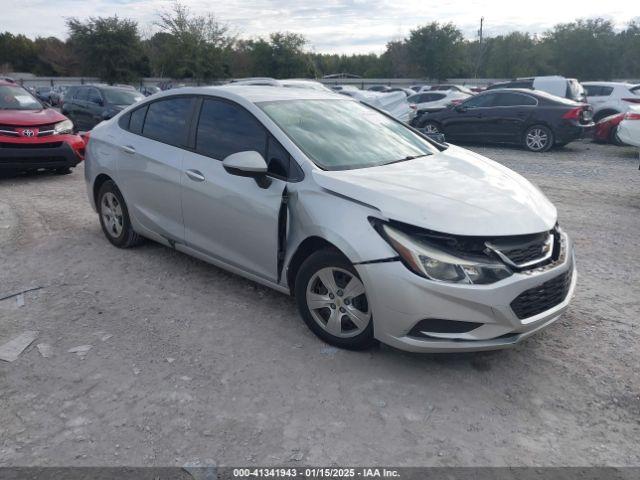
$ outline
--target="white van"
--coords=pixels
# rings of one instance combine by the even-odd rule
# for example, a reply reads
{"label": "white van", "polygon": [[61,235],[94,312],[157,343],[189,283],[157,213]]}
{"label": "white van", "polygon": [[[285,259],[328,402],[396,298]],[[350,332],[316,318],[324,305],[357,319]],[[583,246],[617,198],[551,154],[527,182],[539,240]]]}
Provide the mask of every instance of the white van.
{"label": "white van", "polygon": [[584,89],[577,79],[573,78],[567,78],[560,76],[539,76],[537,77],[518,78],[508,82],[502,82],[491,85],[486,89],[507,88],[525,88],[539,90],[561,97],[567,98],[575,101],[587,103]]}

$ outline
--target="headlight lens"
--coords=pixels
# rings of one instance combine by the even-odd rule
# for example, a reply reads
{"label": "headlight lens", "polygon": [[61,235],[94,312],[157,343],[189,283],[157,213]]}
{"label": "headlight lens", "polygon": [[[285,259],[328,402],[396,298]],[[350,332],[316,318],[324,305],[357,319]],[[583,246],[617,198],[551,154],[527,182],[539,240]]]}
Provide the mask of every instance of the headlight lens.
{"label": "headlight lens", "polygon": [[56,124],[54,128],[55,135],[56,134],[63,134],[72,133],[73,131],[73,125],[72,121],[67,119]]}
{"label": "headlight lens", "polygon": [[489,261],[461,258],[448,253],[431,244],[407,234],[384,223],[382,227],[385,238],[401,257],[407,267],[417,274],[435,281],[470,284],[491,284],[508,277],[512,274],[508,267],[500,263],[493,263]]}

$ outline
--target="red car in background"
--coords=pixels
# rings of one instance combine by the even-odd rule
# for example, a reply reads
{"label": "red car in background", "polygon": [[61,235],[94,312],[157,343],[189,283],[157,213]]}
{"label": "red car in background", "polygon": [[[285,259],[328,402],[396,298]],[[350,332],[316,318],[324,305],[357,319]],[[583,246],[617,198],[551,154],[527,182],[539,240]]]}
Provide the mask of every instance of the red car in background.
{"label": "red car in background", "polygon": [[84,157],[85,142],[81,136],[73,134],[73,124],[68,118],[55,110],[46,107],[28,91],[11,80],[0,78],[0,172],[7,171],[17,172],[44,169],[51,169],[61,174],[68,174]]}
{"label": "red car in background", "polygon": [[593,139],[597,142],[606,143],[612,143],[618,145],[622,145],[616,134],[618,126],[625,116],[625,113],[618,113],[603,118],[596,123],[593,135]]}

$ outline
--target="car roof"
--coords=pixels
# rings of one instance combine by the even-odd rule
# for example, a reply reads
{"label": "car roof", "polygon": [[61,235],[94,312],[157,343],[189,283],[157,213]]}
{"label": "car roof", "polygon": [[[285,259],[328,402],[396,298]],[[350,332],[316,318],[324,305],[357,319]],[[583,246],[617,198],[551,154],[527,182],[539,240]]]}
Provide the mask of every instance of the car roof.
{"label": "car roof", "polygon": [[327,91],[311,89],[293,88],[285,88],[273,86],[239,85],[229,84],[222,86],[192,87],[185,87],[178,89],[170,90],[156,95],[167,96],[174,94],[192,94],[231,97],[234,96],[241,97],[252,103],[256,103],[270,101],[295,100],[338,99],[346,100],[348,97]]}
{"label": "car roof", "polygon": [[619,86],[632,87],[636,84],[625,82],[601,81],[588,81],[586,82],[581,82],[583,86],[584,85],[592,85],[613,86],[611,87]]}

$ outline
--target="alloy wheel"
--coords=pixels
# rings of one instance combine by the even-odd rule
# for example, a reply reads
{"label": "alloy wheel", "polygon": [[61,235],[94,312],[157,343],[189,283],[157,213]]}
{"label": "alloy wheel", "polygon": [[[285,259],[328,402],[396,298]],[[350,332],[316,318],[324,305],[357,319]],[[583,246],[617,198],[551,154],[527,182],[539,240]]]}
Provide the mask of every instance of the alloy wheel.
{"label": "alloy wheel", "polygon": [[536,151],[543,150],[547,145],[549,141],[549,136],[543,129],[539,128],[533,128],[527,132],[526,138],[526,142],[527,146],[530,150]]}
{"label": "alloy wheel", "polygon": [[371,320],[371,314],[365,292],[365,288],[361,280],[351,272],[338,267],[327,267],[319,270],[310,278],[306,290],[306,302],[312,317],[319,326],[333,336],[344,338],[354,337],[364,331]]}
{"label": "alloy wheel", "polygon": [[429,123],[425,125],[424,130],[425,133],[434,134],[439,133],[439,130],[436,125],[432,124],[433,123]]}
{"label": "alloy wheel", "polygon": [[112,192],[108,192],[103,195],[101,203],[101,213],[105,229],[112,237],[117,238],[122,234],[123,228],[123,216],[122,207],[116,196]]}

